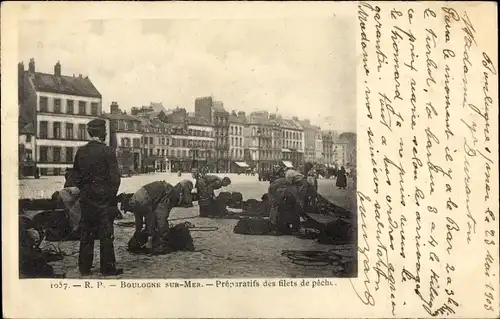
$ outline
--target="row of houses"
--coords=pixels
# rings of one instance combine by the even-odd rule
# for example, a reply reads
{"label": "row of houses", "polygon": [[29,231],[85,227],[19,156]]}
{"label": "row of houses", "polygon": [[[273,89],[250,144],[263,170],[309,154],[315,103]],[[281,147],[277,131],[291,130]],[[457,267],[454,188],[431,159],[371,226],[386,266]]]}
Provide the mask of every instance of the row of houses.
{"label": "row of houses", "polygon": [[212,96],[196,98],[194,102],[194,113],[183,108],[167,109],[160,103],[149,103],[151,105],[131,108],[130,114],[120,108],[118,102],[111,102],[109,113],[103,112],[101,95],[87,76],[70,76],[62,75],[59,61],[54,67],[54,73],[42,73],[36,71],[34,59],[30,59],[27,70],[21,62],[19,68],[19,125],[20,165],[28,166],[35,162],[42,175],[60,175],[71,165],[77,148],[84,145],[89,139],[85,126],[91,119],[100,118],[106,119],[108,131],[106,143],[115,149],[120,166],[138,172],[153,169],[163,171],[188,171],[196,166],[209,165],[218,172],[236,172],[252,167],[259,169],[268,169],[279,161],[291,166],[299,166],[305,161],[330,165],[355,165],[355,143],[352,147],[352,139],[344,139],[334,132],[326,132],[306,120],[301,121],[297,118],[286,119],[278,114],[265,111],[246,113],[242,111],[226,111],[223,103]]}

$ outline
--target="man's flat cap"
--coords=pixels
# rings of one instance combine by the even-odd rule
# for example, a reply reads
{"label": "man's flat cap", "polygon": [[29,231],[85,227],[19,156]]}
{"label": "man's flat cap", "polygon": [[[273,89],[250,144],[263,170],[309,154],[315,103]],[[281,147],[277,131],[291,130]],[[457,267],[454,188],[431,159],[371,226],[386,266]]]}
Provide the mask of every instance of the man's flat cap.
{"label": "man's flat cap", "polygon": [[87,126],[89,129],[98,128],[105,128],[106,126],[106,121],[102,119],[95,119],[89,122],[88,122]]}

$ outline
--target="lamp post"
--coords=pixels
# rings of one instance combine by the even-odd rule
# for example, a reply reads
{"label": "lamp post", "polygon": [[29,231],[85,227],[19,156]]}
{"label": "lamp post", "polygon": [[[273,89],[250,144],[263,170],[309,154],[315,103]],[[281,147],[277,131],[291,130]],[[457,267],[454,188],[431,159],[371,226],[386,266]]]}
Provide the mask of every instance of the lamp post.
{"label": "lamp post", "polygon": [[257,151],[258,157],[258,170],[260,173],[261,169],[261,161],[260,163],[261,155],[261,140],[260,142],[261,136],[261,131],[260,126],[257,130],[258,142],[258,153]]}

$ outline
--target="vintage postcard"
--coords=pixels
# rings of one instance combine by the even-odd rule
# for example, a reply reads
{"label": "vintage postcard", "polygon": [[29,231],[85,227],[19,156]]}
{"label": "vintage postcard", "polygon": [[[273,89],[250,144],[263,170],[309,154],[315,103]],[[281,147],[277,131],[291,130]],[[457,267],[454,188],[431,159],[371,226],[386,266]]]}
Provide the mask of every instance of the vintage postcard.
{"label": "vintage postcard", "polygon": [[4,317],[11,318],[278,318],[499,317],[498,90],[497,4],[485,2],[30,2],[10,2],[2,5],[2,249]]}

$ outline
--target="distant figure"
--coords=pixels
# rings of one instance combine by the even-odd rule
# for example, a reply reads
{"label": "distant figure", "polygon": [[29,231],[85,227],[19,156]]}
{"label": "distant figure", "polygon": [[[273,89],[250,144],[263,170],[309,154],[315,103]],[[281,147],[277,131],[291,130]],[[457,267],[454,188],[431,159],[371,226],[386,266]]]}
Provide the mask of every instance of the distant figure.
{"label": "distant figure", "polygon": [[343,166],[339,169],[337,173],[337,177],[336,186],[340,189],[345,189],[347,185],[347,181],[346,172]]}
{"label": "distant figure", "polygon": [[189,180],[185,179],[179,182],[176,186],[180,189],[181,189],[180,196],[179,205],[183,207],[193,207],[193,201],[192,194],[193,186],[193,182]]}
{"label": "distant figure", "polygon": [[216,199],[214,191],[221,188],[221,187],[225,187],[231,184],[231,181],[227,176],[222,179],[214,175],[205,175],[200,176],[198,175],[196,187],[199,198],[198,202],[200,209],[200,217],[219,217],[223,214],[221,206],[220,208]]}

